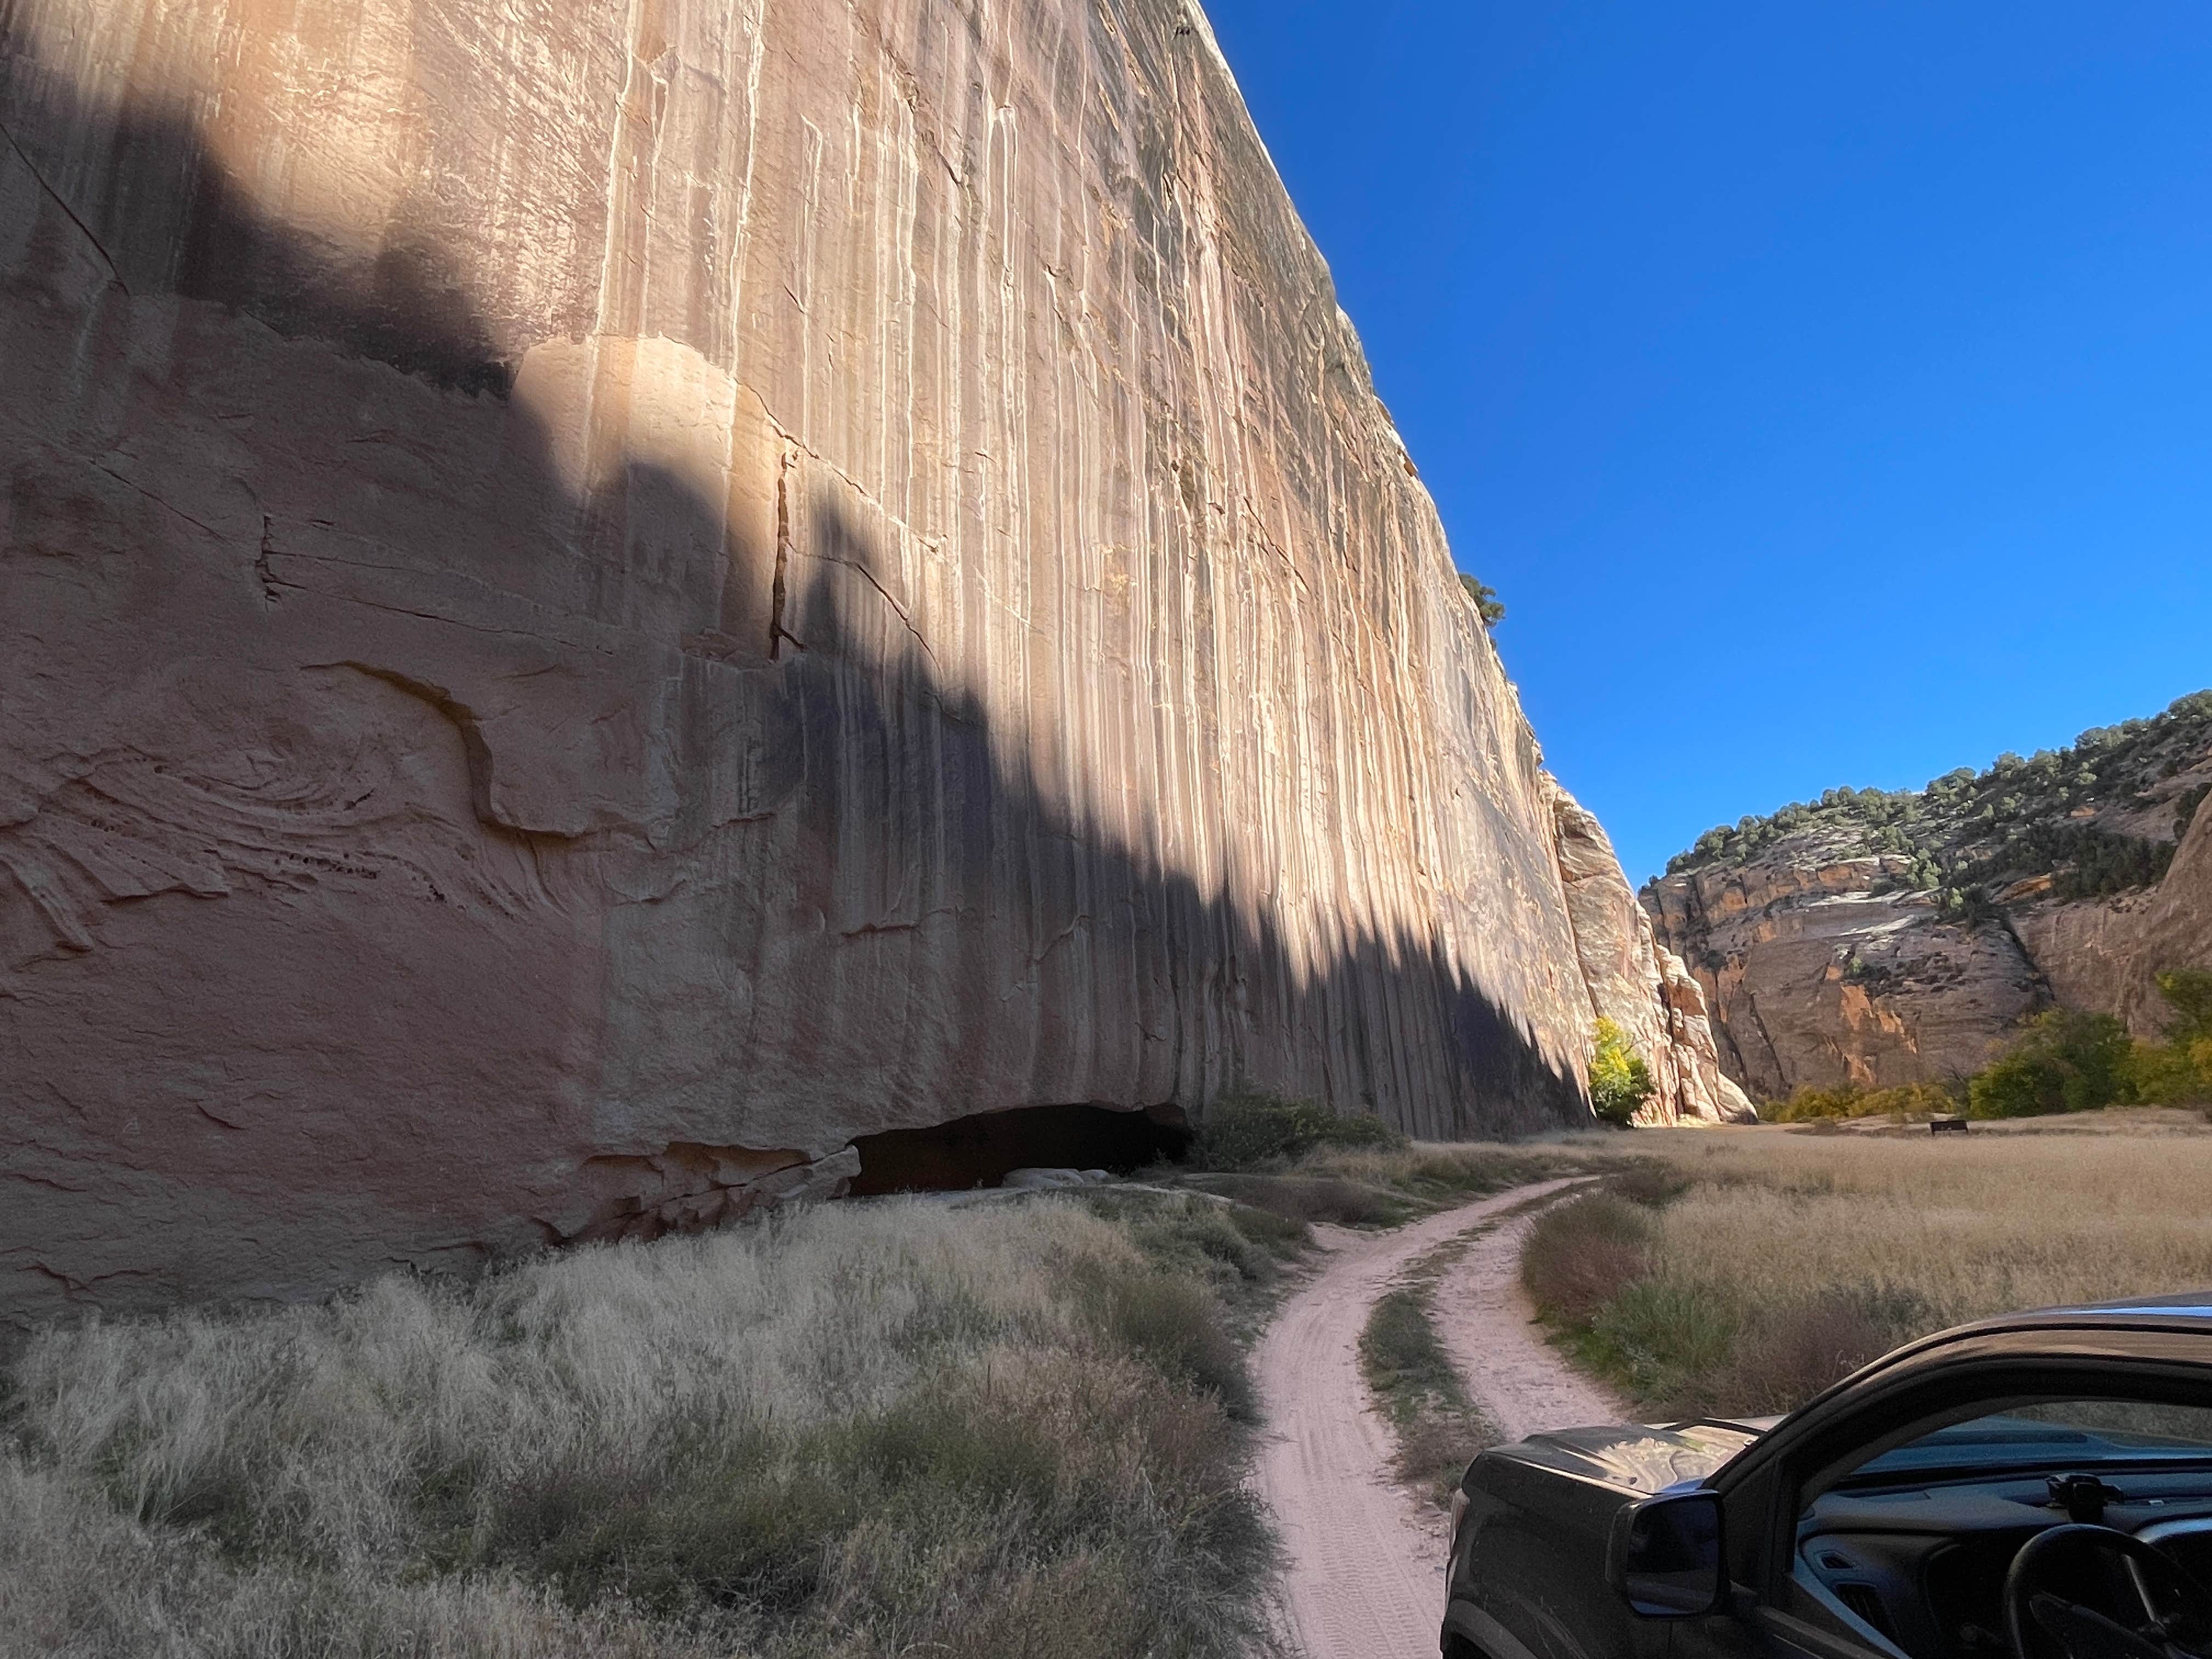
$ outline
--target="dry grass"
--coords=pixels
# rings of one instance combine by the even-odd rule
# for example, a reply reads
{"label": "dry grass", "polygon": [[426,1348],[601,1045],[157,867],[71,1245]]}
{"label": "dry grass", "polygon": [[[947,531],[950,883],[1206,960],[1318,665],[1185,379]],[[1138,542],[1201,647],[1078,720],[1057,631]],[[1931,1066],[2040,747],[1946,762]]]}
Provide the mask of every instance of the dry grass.
{"label": "dry grass", "polygon": [[1249,1396],[1221,1295],[1267,1276],[1271,1233],[1240,1234],[1230,1206],[1169,1198],[1115,1219],[1066,1199],[961,1206],[903,1201],[821,1209],[708,1237],[581,1251],[458,1287],[396,1277],[320,1307],[49,1331],[13,1370],[0,1462],[0,1651],[99,1656],[884,1655],[1194,1656],[1244,1650],[1272,1546],[1242,1480]]}
{"label": "dry grass", "polygon": [[1406,1208],[1377,1188],[1335,1176],[1237,1172],[1202,1174],[1183,1177],[1186,1183],[1198,1189],[1222,1195],[1303,1225],[1317,1222],[1347,1226],[1368,1225],[1401,1218]]}
{"label": "dry grass", "polygon": [[1768,1131],[1664,1133],[1649,1137],[1697,1186],[1663,1213],[1662,1254],[1685,1275],[1785,1298],[1853,1280],[1909,1291],[1945,1322],[2025,1308],[2212,1285],[2212,1133],[2148,1135],[2112,1119],[2103,1133],[2054,1133],[1978,1126],[1967,1136],[1818,1137]]}
{"label": "dry grass", "polygon": [[2022,1309],[2212,1286],[2212,1130],[2185,1114],[2112,1114],[2085,1126],[1978,1127],[1967,1136],[1938,1138],[1926,1133],[1809,1134],[1778,1129],[1642,1132],[1637,1149],[1659,1154],[1692,1182],[1686,1193],[1641,1223],[1621,1220],[1627,1206],[1571,1205],[1540,1229],[1523,1269],[1532,1292],[1583,1354],[1653,1411],[1680,1413],[1785,1410],[1897,1342],[1975,1317]]}
{"label": "dry grass", "polygon": [[1657,1226],[1650,1212],[1612,1192],[1592,1191],[1544,1212],[1536,1221],[1523,1248],[1522,1276],[1534,1302],[1553,1317],[1575,1324],[1588,1324],[1623,1285],[1649,1272]]}
{"label": "dry grass", "polygon": [[1512,1187],[1565,1176],[1597,1172],[1619,1174],[1645,1166],[1640,1138],[1608,1130],[1532,1143],[1411,1143],[1397,1146],[1323,1147],[1308,1152],[1284,1169],[1286,1178],[1368,1194],[1377,1207],[1360,1219],[1390,1226]]}
{"label": "dry grass", "polygon": [[1334,1115],[1311,1103],[1248,1092],[1223,1098],[1210,1108],[1183,1164],[1155,1167],[1145,1178],[1227,1195],[1298,1224],[1389,1226],[1522,1182],[1619,1166],[1634,1157],[1625,1137],[1605,1132],[1557,1135],[1546,1143],[1413,1143],[1370,1116]]}

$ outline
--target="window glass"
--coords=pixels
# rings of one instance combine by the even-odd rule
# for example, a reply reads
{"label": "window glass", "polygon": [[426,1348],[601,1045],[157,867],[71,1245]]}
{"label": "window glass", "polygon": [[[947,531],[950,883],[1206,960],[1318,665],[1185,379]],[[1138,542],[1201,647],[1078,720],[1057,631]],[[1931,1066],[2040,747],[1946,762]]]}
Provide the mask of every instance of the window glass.
{"label": "window glass", "polygon": [[1850,1478],[1856,1481],[1897,1474],[2143,1463],[2184,1458],[2212,1458],[2212,1407],[2135,1401],[2079,1400],[2019,1404],[1936,1428],[1860,1466]]}

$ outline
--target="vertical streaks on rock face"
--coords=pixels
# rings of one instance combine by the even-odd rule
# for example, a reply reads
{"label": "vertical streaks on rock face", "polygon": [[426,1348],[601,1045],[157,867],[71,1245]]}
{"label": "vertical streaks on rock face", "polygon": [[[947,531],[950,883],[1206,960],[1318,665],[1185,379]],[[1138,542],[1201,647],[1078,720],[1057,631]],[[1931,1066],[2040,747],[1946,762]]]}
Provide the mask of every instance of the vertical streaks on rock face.
{"label": "vertical streaks on rock face", "polygon": [[1537,750],[1340,311],[1206,33],[1176,0],[408,3],[21,0],[0,22],[0,866],[8,1308],[311,1290],[394,1260],[433,1262],[740,1213],[759,1191],[836,1189],[854,1136],[1028,1104],[1201,1105],[1231,1080],[1312,1096],[1441,1136],[1574,1119],[1591,994],[1578,969]]}

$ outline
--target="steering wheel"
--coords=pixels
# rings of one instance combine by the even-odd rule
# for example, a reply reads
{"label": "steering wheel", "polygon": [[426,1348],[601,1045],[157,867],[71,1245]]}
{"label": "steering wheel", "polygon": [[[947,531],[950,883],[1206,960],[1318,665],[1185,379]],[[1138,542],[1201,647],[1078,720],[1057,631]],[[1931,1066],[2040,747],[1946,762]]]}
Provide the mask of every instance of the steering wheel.
{"label": "steering wheel", "polygon": [[[2064,1659],[2212,1659],[2212,1594],[2156,1548],[2129,1533],[2096,1524],[2069,1524],[2052,1527],[2037,1534],[2018,1551],[2007,1573],[2003,1591],[2006,1632],[2015,1659],[2041,1659],[2054,1647]],[[2044,1588],[2043,1583],[2057,1559],[2087,1550],[2118,1559],[2141,1605],[2144,1623],[2135,1628]],[[2028,1645],[2032,1632],[2045,1639],[2033,1647]]]}

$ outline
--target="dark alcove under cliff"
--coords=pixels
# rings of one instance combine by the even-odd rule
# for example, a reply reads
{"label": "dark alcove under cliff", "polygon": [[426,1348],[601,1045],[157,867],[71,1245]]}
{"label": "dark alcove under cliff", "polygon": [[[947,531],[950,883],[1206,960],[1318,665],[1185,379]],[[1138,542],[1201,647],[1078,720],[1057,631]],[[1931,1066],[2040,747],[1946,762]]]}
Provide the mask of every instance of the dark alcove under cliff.
{"label": "dark alcove under cliff", "polygon": [[1036,1106],[973,1115],[928,1127],[890,1131],[856,1139],[862,1170],[849,1190],[854,1197],[906,1191],[952,1191],[997,1185],[1012,1170],[1034,1167],[1104,1169],[1120,1175],[1182,1153],[1191,1138],[1179,1109],[1170,1106],[1132,1112],[1086,1104]]}

